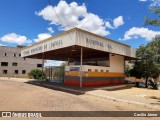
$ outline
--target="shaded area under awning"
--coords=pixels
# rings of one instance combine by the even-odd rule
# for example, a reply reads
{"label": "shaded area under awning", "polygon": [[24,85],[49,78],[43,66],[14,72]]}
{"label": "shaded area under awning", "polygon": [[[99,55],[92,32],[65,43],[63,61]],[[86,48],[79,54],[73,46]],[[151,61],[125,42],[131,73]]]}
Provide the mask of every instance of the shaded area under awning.
{"label": "shaded area under awning", "polygon": [[[82,46],[78,46],[76,45],[74,46],[66,47],[50,51],[45,52],[43,53],[45,54],[41,53],[40,53],[33,55],[28,56],[27,58],[31,58],[42,59],[43,57],[41,56],[45,55],[44,56],[44,59],[51,60],[56,60],[67,61],[69,60],[71,62],[76,61],[80,61],[81,47]],[[109,58],[109,52],[106,52],[102,51],[89,48],[83,47],[83,61],[91,61],[95,60],[93,61],[108,60]],[[132,60],[136,58],[134,58],[125,56],[125,60]],[[114,53],[113,56],[115,55]]]}

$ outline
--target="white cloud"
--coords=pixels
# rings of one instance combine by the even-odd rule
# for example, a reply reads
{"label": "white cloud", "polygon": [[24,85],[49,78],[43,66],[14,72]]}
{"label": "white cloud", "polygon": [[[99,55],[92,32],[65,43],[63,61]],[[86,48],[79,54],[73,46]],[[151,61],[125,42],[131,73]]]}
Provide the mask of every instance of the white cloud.
{"label": "white cloud", "polygon": [[0,45],[1,46],[5,46],[7,45],[1,44]]}
{"label": "white cloud", "polygon": [[0,40],[4,42],[15,43],[19,45],[21,45],[27,43],[31,43],[32,41],[26,38],[28,37],[20,35],[19,35],[15,33],[9,33],[11,34],[7,34],[0,38]]}
{"label": "white cloud", "polygon": [[47,60],[46,64],[45,62],[44,65],[45,66],[59,66],[65,61],[61,61],[51,60]]}
{"label": "white cloud", "polygon": [[107,28],[109,28],[114,29],[114,28],[110,23],[108,20],[105,24]]}
{"label": "white cloud", "polygon": [[48,38],[52,36],[48,33],[41,33],[39,34],[38,34],[36,39],[34,39],[35,42],[39,42],[40,41]]}
{"label": "white cloud", "polygon": [[160,6],[160,0],[138,0],[141,2],[150,2],[150,7],[153,7]]}
{"label": "white cloud", "polygon": [[150,5],[151,7],[160,6],[160,0],[151,0],[151,4]]}
{"label": "white cloud", "polygon": [[[78,19],[81,17],[85,17],[84,16],[87,12],[85,4],[84,4],[80,6],[75,2],[73,2],[69,4],[66,3],[66,1],[60,1],[57,6],[54,7],[54,8],[51,6],[50,5],[45,7],[45,8],[37,13],[37,15],[41,16],[46,20],[51,21],[51,24],[60,25],[61,25],[62,29],[66,29],[65,30],[69,29],[74,26],[76,26],[79,21]],[[57,16],[58,14],[58,18]]]}
{"label": "white cloud", "polygon": [[54,29],[53,31],[52,27],[48,27],[47,29],[50,33],[54,33]]}
{"label": "white cloud", "polygon": [[113,20],[113,25],[111,25],[109,21],[105,22],[105,26],[108,28],[112,29],[116,29],[124,24],[123,17],[124,16],[119,16]]}
{"label": "white cloud", "polygon": [[155,31],[147,29],[149,28],[140,27],[142,28],[136,27],[134,27],[125,32],[124,37],[123,39],[120,38],[119,40],[127,40],[132,39],[143,38],[149,41],[153,39],[157,34],[160,34],[160,31]]}
{"label": "white cloud", "polygon": [[104,19],[100,19],[99,16],[96,15],[91,13],[88,13],[84,18],[84,19],[78,22],[80,23],[76,26],[79,28],[84,29],[91,32],[95,33],[99,35],[105,36],[110,34],[110,32],[108,31],[106,31],[105,24],[103,20]]}
{"label": "white cloud", "polygon": [[66,30],[70,29],[74,27],[78,27],[89,31],[94,33],[97,34],[104,36],[109,34],[109,31],[106,30],[105,21],[99,17],[99,16],[92,13],[88,13],[87,10],[86,6],[85,4],[79,5],[75,2],[71,2],[70,4],[66,3],[66,1],[62,1],[62,0],[57,4],[58,5],[53,7],[49,5],[47,6],[42,10],[38,12],[36,12],[36,15],[41,16],[42,16],[43,19],[46,20],[50,21],[52,25],[53,24],[59,26],[60,26],[59,30]]}
{"label": "white cloud", "polygon": [[118,27],[123,25],[124,24],[123,17],[124,16],[120,16],[116,18],[113,20],[113,22],[115,29],[118,28]]}

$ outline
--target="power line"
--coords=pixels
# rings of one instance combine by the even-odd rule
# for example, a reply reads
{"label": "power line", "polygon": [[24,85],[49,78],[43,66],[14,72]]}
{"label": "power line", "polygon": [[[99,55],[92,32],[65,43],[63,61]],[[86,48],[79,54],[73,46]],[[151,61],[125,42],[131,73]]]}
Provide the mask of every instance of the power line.
{"label": "power line", "polygon": [[[63,26],[67,26],[67,24],[64,24],[61,19],[60,17],[56,11],[55,7],[53,6],[52,5],[51,0],[48,0],[48,1],[56,15],[59,21],[62,26],[65,25]],[[68,36],[74,43],[74,41],[70,35],[69,33]],[[66,17],[62,15],[62,17],[66,20],[68,19],[64,18]],[[61,10],[61,9],[60,8],[60,10]]]}
{"label": "power line", "polygon": [[60,23],[63,25],[63,23],[60,18],[54,7],[55,6],[52,6],[51,0],[48,0],[48,1],[56,15]]}

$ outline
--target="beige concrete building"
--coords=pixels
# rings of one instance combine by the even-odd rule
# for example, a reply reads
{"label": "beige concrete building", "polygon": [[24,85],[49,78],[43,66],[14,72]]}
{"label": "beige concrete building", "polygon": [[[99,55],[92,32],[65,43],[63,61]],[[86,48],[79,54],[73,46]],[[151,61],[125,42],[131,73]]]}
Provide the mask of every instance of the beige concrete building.
{"label": "beige concrete building", "polygon": [[132,48],[131,46],[108,39],[78,28],[73,28],[73,29],[66,31],[62,33],[36,43],[30,46],[26,47],[21,51],[22,57],[33,58],[37,58],[41,59],[41,58],[53,60],[57,60],[68,61],[68,66],[65,66],[64,84],[73,85],[82,87],[83,86],[87,87],[90,86],[111,85],[120,84],[124,84],[125,75],[124,71],[125,61],[128,60],[132,59],[136,59],[136,49]]}
{"label": "beige concrete building", "polygon": [[27,77],[28,72],[33,69],[42,69],[42,60],[40,59],[22,58],[21,56],[21,52],[22,46],[17,46],[16,48],[4,46],[0,46],[0,77]]}

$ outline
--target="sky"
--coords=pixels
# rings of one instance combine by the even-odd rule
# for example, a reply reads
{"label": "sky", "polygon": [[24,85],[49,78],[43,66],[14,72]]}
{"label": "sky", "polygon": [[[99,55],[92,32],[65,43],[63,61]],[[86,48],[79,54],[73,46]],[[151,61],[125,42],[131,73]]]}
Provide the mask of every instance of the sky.
{"label": "sky", "polygon": [[[144,19],[146,15],[151,18],[158,19],[156,15],[149,12],[149,8],[154,7],[160,7],[160,0],[0,0],[0,46],[8,46],[15,47],[18,45],[23,45],[27,46],[35,43],[39,41],[55,35],[62,32],[70,29],[76,27],[92,32],[99,35],[122,43],[127,44],[137,49],[141,44],[146,44],[151,41],[156,36],[154,35],[160,34],[160,27],[152,26],[144,26]],[[61,62],[53,61],[56,65]],[[52,64],[54,63],[48,60],[48,64]]]}

